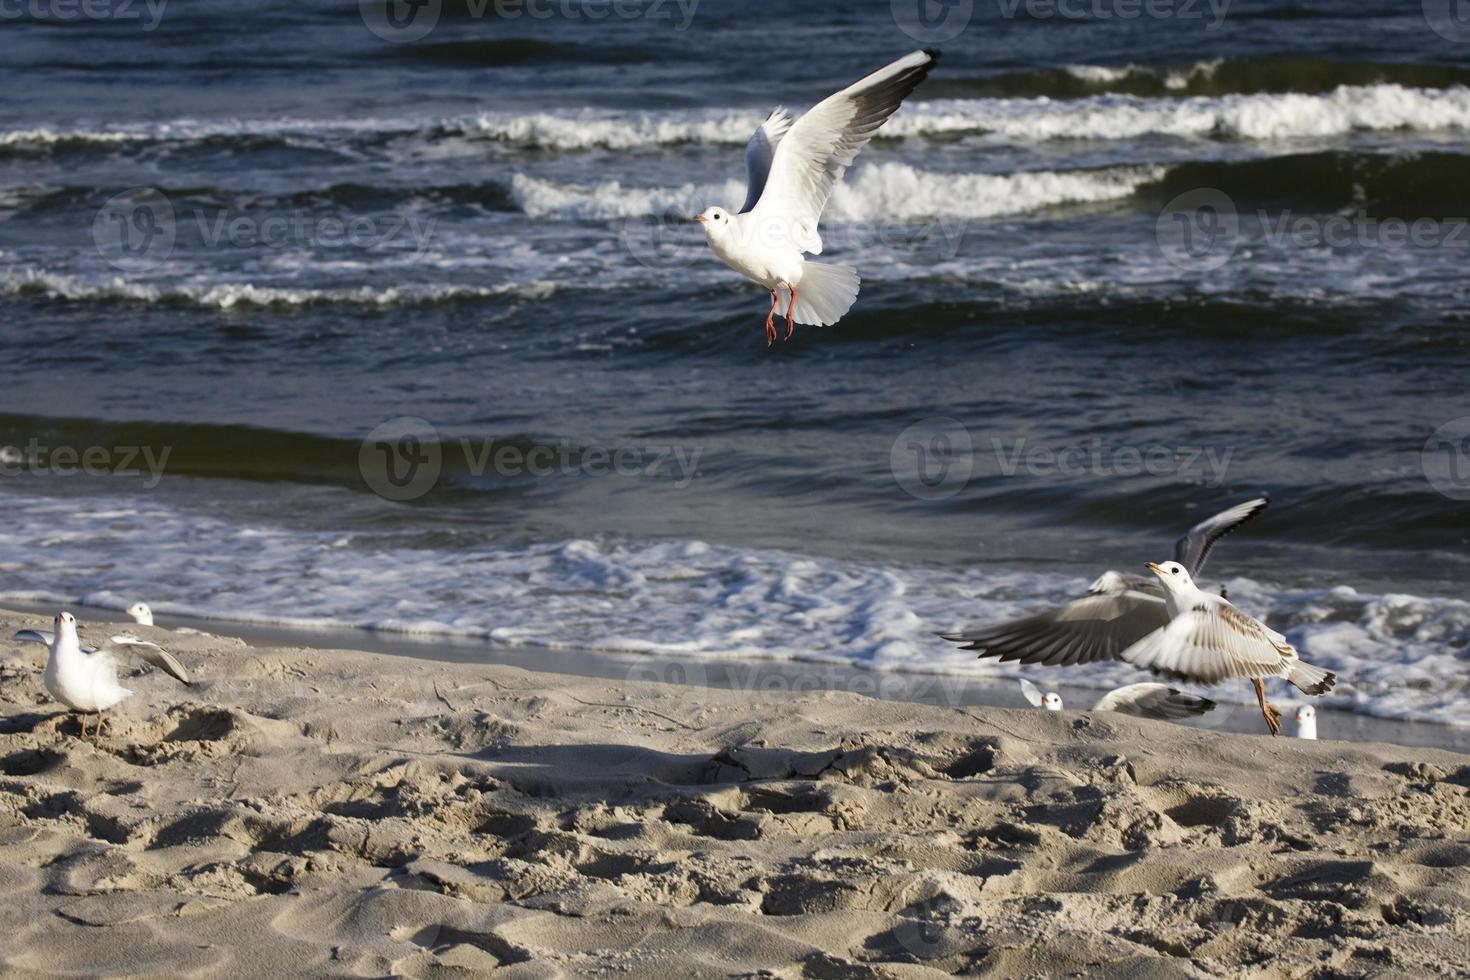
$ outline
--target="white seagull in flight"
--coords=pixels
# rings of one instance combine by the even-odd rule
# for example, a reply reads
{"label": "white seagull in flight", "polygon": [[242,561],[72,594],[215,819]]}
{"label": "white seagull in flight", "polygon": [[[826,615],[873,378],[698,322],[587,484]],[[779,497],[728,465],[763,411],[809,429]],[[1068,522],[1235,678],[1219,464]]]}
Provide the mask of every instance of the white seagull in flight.
{"label": "white seagull in flight", "polygon": [[73,711],[83,713],[82,736],[86,735],[86,714],[97,713],[97,726],[94,737],[101,731],[102,713],[134,693],[118,684],[116,655],[135,655],[160,668],[185,685],[191,684],[188,674],[175,658],[156,644],[126,635],[114,636],[98,650],[79,643],[76,618],[64,610],[54,618],[55,633],[51,634],[32,630],[22,630],[14,635],[14,640],[41,643],[49,648],[49,656],[43,674],[44,685],[53,698]]}
{"label": "white seagull in flight", "polygon": [[[1146,682],[1121,687],[1104,695],[1093,707],[1093,711],[1107,711],[1160,720],[1177,720],[1201,715],[1214,709],[1216,705],[1213,700],[1184,694],[1163,684]],[[1023,678],[1020,682],[1025,698],[1034,706],[1044,708],[1049,711],[1062,711],[1064,706],[1061,697],[1055,692],[1042,693],[1038,686]]]}
{"label": "white seagull in flight", "polygon": [[787,299],[787,340],[798,323],[825,326],[837,322],[853,304],[859,292],[860,277],[849,267],[807,261],[803,256],[824,251],[818,225],[833,189],[861,150],[913,90],[925,79],[940,53],[920,49],[880,69],[822,101],[795,122],[783,107],[775,108],[748,143],[745,155],[748,180],[747,198],[738,215],[714,205],[696,217],[713,252],[732,269],[770,290],[772,303],[765,322],[767,345],[775,340],[774,318],[784,294]]}
{"label": "white seagull in flight", "polygon": [[[1116,660],[1123,650],[1168,622],[1161,585],[1151,577],[1108,570],[1091,585],[1088,595],[1044,612],[992,626],[941,634],[944,639],[964,644],[964,649],[980,651],[980,658],[1042,666],[1063,666]],[[1197,576],[1216,542],[1265,510],[1270,500],[1262,496],[1230,508],[1195,525],[1175,544],[1175,560]]]}
{"label": "white seagull in flight", "polygon": [[1280,712],[1266,701],[1263,679],[1269,677],[1283,678],[1305,694],[1317,697],[1333,689],[1336,674],[1304,662],[1284,636],[1238,610],[1226,598],[1198,589],[1185,566],[1173,561],[1146,565],[1164,586],[1164,605],[1169,621],[1120,653],[1119,659],[1167,676],[1210,684],[1231,678],[1250,679],[1268,728],[1274,736],[1280,731]]}

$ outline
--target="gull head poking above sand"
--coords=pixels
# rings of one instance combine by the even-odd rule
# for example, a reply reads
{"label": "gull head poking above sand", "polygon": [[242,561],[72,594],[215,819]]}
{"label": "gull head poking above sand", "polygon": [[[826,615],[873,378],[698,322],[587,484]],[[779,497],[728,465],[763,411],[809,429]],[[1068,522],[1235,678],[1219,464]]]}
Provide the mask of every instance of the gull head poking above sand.
{"label": "gull head poking above sand", "polygon": [[141,602],[137,602],[127,608],[125,612],[137,624],[150,626],[154,625],[153,614],[150,607],[145,603]]}

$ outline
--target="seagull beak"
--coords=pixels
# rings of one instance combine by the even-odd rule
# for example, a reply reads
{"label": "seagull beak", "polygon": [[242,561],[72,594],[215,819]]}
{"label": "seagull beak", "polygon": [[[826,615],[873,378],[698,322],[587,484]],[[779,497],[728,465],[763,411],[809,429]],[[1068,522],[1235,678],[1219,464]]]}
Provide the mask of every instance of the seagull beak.
{"label": "seagull beak", "polygon": [[695,221],[702,224],[707,223],[709,219],[702,215],[698,215],[694,217]]}
{"label": "seagull beak", "polygon": [[1145,566],[1148,570],[1156,575],[1162,575],[1163,571],[1159,565],[1153,562],[1148,562]]}

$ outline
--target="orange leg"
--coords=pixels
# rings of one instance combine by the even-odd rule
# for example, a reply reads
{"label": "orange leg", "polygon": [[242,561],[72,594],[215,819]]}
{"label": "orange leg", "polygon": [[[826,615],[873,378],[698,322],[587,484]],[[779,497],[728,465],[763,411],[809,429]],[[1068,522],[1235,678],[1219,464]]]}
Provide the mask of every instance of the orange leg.
{"label": "orange leg", "polygon": [[784,339],[788,340],[792,337],[794,330],[794,323],[793,316],[795,303],[797,299],[797,290],[795,286],[791,286],[791,299],[788,305],[786,316],[787,322],[787,331]]}
{"label": "orange leg", "polygon": [[1268,728],[1273,736],[1278,735],[1280,728],[1280,712],[1268,703],[1266,699],[1264,684],[1260,679],[1253,678],[1252,683]]}
{"label": "orange leg", "polygon": [[771,291],[772,303],[765,322],[765,328],[767,343],[769,347],[774,341],[776,336],[776,332],[773,321],[779,307],[779,295],[775,290]]}

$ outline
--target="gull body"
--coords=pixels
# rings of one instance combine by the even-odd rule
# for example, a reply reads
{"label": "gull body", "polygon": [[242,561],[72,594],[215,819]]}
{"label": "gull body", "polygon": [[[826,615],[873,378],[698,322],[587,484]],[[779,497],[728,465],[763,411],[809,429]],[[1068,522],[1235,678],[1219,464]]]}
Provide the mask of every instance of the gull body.
{"label": "gull body", "polygon": [[1306,694],[1316,696],[1331,690],[1337,677],[1331,672],[1304,662],[1285,637],[1237,609],[1224,597],[1199,589],[1185,566],[1171,560],[1162,564],[1146,563],[1163,587],[1168,624],[1155,630],[1120,653],[1119,659],[1161,674],[1204,683],[1214,683],[1231,678],[1250,679],[1267,725],[1273,736],[1280,731],[1280,713],[1265,700],[1264,678],[1282,678]]}
{"label": "gull body", "polygon": [[[1122,687],[1109,692],[1097,701],[1092,710],[1112,712],[1161,720],[1175,720],[1202,715],[1217,706],[1211,700],[1182,693],[1163,684],[1145,682]],[[1052,692],[1043,693],[1029,681],[1022,679],[1021,684],[1024,695],[1032,705],[1052,711],[1063,710],[1063,703],[1059,694]]]}
{"label": "gull body", "polygon": [[[48,649],[48,658],[43,674],[44,687],[54,699],[72,711],[97,715],[98,731],[101,726],[101,714],[134,693],[118,683],[116,654],[131,653],[159,667],[187,686],[191,683],[187,673],[174,657],[155,644],[128,636],[113,636],[100,650],[82,646],[79,640],[76,618],[64,610],[54,618],[54,634],[25,630],[16,633],[13,639],[44,644]],[[87,731],[84,718],[83,735]]]}
{"label": "gull body", "polygon": [[817,104],[797,121],[781,107],[774,109],[748,142],[745,155],[748,185],[746,202],[737,213],[714,205],[696,217],[712,250],[728,267],[769,290],[772,302],[764,325],[768,345],[775,340],[774,318],[783,297],[787,299],[787,339],[797,323],[826,326],[838,321],[854,304],[861,284],[855,269],[808,261],[804,256],[821,254],[824,246],[817,226],[832,192],[862,148],[928,74],[940,54],[922,49],[890,63]]}
{"label": "gull body", "polygon": [[1315,707],[1311,705],[1303,705],[1298,710],[1295,717],[1297,726],[1296,735],[1298,739],[1313,740],[1318,740],[1317,717]]}
{"label": "gull body", "polygon": [[[1170,621],[1160,584],[1154,577],[1109,570],[1092,582],[1088,594],[1054,609],[991,626],[940,634],[944,639],[963,644],[963,649],[980,651],[979,658],[1046,666],[1066,666],[1118,659],[1122,651]],[[1262,496],[1224,510],[1192,526],[1175,544],[1175,560],[1195,575],[1203,568],[1216,542],[1266,510],[1270,499]]]}

